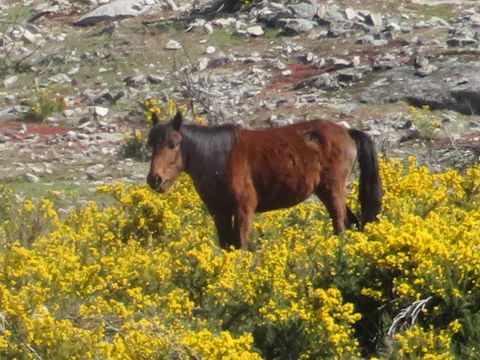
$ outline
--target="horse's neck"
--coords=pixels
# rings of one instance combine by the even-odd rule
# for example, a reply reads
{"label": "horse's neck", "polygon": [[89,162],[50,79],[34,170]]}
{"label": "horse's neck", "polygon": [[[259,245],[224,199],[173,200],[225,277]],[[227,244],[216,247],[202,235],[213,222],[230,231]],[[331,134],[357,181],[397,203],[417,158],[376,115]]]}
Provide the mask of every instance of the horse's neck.
{"label": "horse's neck", "polygon": [[195,183],[202,182],[214,181],[219,177],[223,177],[223,171],[228,154],[232,148],[235,131],[233,127],[208,128],[192,125],[185,125],[183,129],[183,139],[182,150],[184,158],[185,170],[193,179]]}

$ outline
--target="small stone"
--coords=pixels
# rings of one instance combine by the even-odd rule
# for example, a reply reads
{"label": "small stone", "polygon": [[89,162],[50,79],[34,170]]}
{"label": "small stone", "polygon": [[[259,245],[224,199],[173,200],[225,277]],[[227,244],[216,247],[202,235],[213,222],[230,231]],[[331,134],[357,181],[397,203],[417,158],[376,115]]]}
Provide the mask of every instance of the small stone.
{"label": "small stone", "polygon": [[299,3],[291,5],[287,7],[292,11],[294,17],[298,19],[301,19],[312,20],[315,15],[316,14],[318,9],[318,5],[314,4],[314,2],[310,3],[306,2],[299,2]]}
{"label": "small stone", "polygon": [[344,69],[345,68],[350,67],[352,66],[352,62],[348,60],[339,58],[334,58],[333,60],[333,64],[336,70]]}
{"label": "small stone", "polygon": [[72,81],[72,80],[68,75],[63,73],[59,73],[47,79],[50,81],[56,83],[71,83]]}
{"label": "small stone", "polygon": [[64,109],[63,114],[66,117],[72,117],[75,113],[75,111],[71,109]]}
{"label": "small stone", "polygon": [[216,52],[216,48],[213,46],[208,46],[206,50],[206,53],[209,54],[214,54]]}
{"label": "small stone", "polygon": [[18,125],[17,130],[19,133],[24,134],[27,132],[27,127],[24,123]]}
{"label": "small stone", "polygon": [[26,175],[25,173],[25,178],[27,182],[34,183],[38,183],[40,180],[41,179],[37,176],[33,174],[29,173],[27,173]]}
{"label": "small stone", "polygon": [[69,141],[74,141],[78,140],[78,133],[74,131],[71,130],[67,132],[65,136],[68,142]]}
{"label": "small stone", "polygon": [[99,117],[104,117],[108,114],[109,110],[109,109],[104,107],[98,106],[97,105],[94,109],[94,115],[98,116]]}
{"label": "small stone", "polygon": [[164,49],[169,50],[178,50],[182,48],[182,45],[177,41],[172,39],[168,41],[164,48]]}
{"label": "small stone", "polygon": [[391,22],[386,25],[385,30],[390,31],[396,32],[400,32],[401,31],[401,27],[396,23],[395,22]]}
{"label": "small stone", "polygon": [[355,19],[357,17],[357,13],[353,8],[349,7],[347,7],[344,12],[345,12],[345,18],[350,21]]}
{"label": "small stone", "polygon": [[199,59],[195,68],[197,71],[201,71],[205,70],[208,66],[209,62],[209,59],[205,57]]}
{"label": "small stone", "polygon": [[375,26],[380,26],[382,23],[382,16],[379,14],[374,13],[370,13],[365,16],[365,21],[368,25]]}
{"label": "small stone", "polygon": [[100,178],[99,173],[101,173],[105,168],[105,166],[104,165],[99,163],[91,166],[86,169],[86,174],[88,179],[93,180],[97,180]]}
{"label": "small stone", "polygon": [[9,77],[4,80],[4,85],[6,88],[9,87],[13,86],[18,80],[18,76],[14,75]]}
{"label": "small stone", "polygon": [[37,39],[35,35],[29,31],[25,29],[22,35],[22,40],[27,43],[33,44],[37,42]]}
{"label": "small stone", "polygon": [[246,30],[247,34],[251,36],[260,36],[264,35],[264,32],[262,27],[258,25],[253,26],[249,27]]}
{"label": "small stone", "polygon": [[426,66],[421,67],[416,70],[415,75],[420,77],[424,77],[429,75],[433,73],[434,71],[438,70],[438,67],[435,65],[431,64],[427,64]]}
{"label": "small stone", "polygon": [[213,26],[211,24],[207,23],[203,26],[204,31],[208,34],[212,34],[213,32]]}
{"label": "small stone", "polygon": [[136,87],[134,88],[140,87],[146,84],[147,83],[147,79],[144,75],[138,74],[140,75],[134,75],[126,77],[123,81],[129,86],[132,87]]}
{"label": "small stone", "polygon": [[164,82],[166,80],[162,77],[154,74],[151,74],[147,76],[147,78],[148,82],[152,84],[160,84]]}
{"label": "small stone", "polygon": [[364,45],[367,44],[373,44],[374,40],[375,40],[373,35],[367,34],[365,35],[360,37],[356,40],[356,44]]}
{"label": "small stone", "polygon": [[290,19],[292,20],[288,20],[284,27],[284,30],[285,34],[290,35],[298,35],[306,33],[310,31],[313,27],[313,22],[305,19]]}

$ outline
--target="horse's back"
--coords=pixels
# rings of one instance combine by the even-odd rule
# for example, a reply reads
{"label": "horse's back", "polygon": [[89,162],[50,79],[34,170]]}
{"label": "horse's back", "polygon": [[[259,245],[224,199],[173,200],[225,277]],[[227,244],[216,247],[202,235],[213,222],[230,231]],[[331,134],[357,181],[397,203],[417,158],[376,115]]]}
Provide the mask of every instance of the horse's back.
{"label": "horse's back", "polygon": [[356,149],[354,141],[348,134],[348,129],[342,126],[326,120],[314,120],[281,127],[256,130],[240,129],[238,139],[232,150],[233,174],[241,184],[251,181],[258,202],[257,211],[263,211],[292,206],[304,200],[314,192],[328,169],[341,167],[350,170],[356,157]]}

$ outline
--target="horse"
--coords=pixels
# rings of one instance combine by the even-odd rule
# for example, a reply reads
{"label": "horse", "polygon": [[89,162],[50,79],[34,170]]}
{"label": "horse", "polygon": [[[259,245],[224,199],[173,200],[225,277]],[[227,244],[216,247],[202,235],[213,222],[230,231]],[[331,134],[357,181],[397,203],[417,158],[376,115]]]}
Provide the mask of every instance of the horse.
{"label": "horse", "polygon": [[[151,188],[161,193],[165,192],[184,170],[192,178],[194,186],[212,217],[216,226],[220,246],[225,249],[232,247],[247,250],[253,214],[293,206],[316,194],[325,205],[333,223],[334,234],[339,234],[354,225],[361,229],[366,223],[376,221],[381,209],[382,190],[377,155],[373,142],[367,134],[359,130],[348,128],[328,120],[318,119],[284,126],[253,130],[230,124],[211,126],[185,124],[181,113],[177,112],[172,120],[160,122],[157,114],[153,114],[153,125],[148,136],[148,143],[153,149],[147,181]],[[356,217],[346,203],[346,183],[357,161],[360,169],[359,182],[360,220]]]}

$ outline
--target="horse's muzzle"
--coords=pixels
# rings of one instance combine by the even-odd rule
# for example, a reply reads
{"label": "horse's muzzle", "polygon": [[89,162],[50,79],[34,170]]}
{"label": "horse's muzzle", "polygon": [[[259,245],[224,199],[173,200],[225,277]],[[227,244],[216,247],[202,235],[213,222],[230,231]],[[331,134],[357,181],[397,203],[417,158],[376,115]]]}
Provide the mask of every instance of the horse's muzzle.
{"label": "horse's muzzle", "polygon": [[161,193],[165,192],[166,188],[165,190],[166,181],[163,181],[162,177],[154,175],[149,174],[147,177],[147,182],[150,186],[150,187],[156,191]]}

